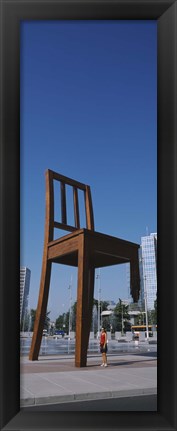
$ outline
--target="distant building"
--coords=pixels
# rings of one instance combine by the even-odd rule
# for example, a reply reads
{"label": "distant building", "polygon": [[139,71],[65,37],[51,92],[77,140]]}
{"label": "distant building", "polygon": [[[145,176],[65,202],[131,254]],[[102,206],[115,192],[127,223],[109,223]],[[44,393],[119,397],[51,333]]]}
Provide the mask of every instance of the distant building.
{"label": "distant building", "polygon": [[[112,309],[112,312],[115,308],[117,303],[119,303],[119,300],[116,301],[118,302],[116,302],[112,300],[107,300],[104,302],[108,303],[107,310],[111,311]],[[126,306],[128,306],[130,303],[129,299],[121,299],[122,304]]]}
{"label": "distant building", "polygon": [[107,304],[108,302],[107,310],[113,310],[115,308],[116,304],[113,300],[106,300]]}
{"label": "distant building", "polygon": [[23,322],[28,308],[28,299],[29,295],[30,281],[31,271],[26,267],[20,267],[20,325]]}
{"label": "distant building", "polygon": [[147,293],[147,308],[150,310],[154,309],[154,301],[156,300],[157,288],[157,233],[152,233],[148,235],[141,238],[140,255],[140,267],[141,289],[141,301],[143,305],[145,296]]}

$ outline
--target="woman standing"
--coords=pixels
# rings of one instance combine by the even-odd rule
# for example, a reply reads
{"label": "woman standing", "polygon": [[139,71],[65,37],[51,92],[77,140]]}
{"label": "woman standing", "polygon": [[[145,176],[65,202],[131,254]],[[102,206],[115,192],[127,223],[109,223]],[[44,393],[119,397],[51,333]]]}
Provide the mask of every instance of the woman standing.
{"label": "woman standing", "polygon": [[102,366],[107,367],[107,354],[106,356],[107,350],[107,336],[105,328],[102,328],[102,330],[100,338],[100,351],[102,354],[102,361],[103,361],[101,365]]}

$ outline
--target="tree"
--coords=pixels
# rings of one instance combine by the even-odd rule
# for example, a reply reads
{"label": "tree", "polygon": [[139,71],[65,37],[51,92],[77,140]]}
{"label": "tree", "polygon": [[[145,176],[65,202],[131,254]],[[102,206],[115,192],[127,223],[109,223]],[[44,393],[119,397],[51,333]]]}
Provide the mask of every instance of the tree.
{"label": "tree", "polygon": [[[100,307],[101,311],[103,311],[107,310],[109,303],[106,301],[100,301]],[[93,301],[93,306],[96,305],[98,311],[98,300],[94,298]]]}
{"label": "tree", "polygon": [[154,322],[152,323],[157,324],[157,292],[156,294],[156,298],[154,302]]}
{"label": "tree", "polygon": [[130,324],[129,323],[130,317],[128,313],[128,305],[125,305],[119,297],[119,302],[117,303],[115,308],[114,311],[112,322],[113,322],[113,327],[114,331],[119,331],[124,332],[130,328]]}
{"label": "tree", "polygon": [[46,313],[44,325],[44,330],[45,328],[48,332],[49,330],[50,318],[49,317],[50,311],[49,311]]}
{"label": "tree", "polygon": [[71,322],[72,330],[75,331],[76,331],[76,318],[77,306],[77,302],[76,300],[72,307],[71,312]]}
{"label": "tree", "polygon": [[157,294],[156,296],[156,300],[154,302],[154,309],[149,312],[148,313],[148,320],[149,324],[156,325],[157,323]]}
{"label": "tree", "polygon": [[145,325],[145,321],[146,319],[145,314],[144,312],[140,312],[140,314],[138,314],[138,315],[134,317],[134,324],[137,325]]}
{"label": "tree", "polygon": [[[31,323],[30,324],[29,331],[33,332],[34,328],[34,324],[36,316],[36,309],[31,309],[30,312],[30,319]],[[46,313],[44,325],[44,329],[47,329],[48,332],[50,319],[49,317],[50,311],[49,311]]]}
{"label": "tree", "polygon": [[64,313],[57,318],[55,324],[56,329],[60,330],[64,330],[67,333],[69,333],[69,312],[65,313]]}
{"label": "tree", "polygon": [[[92,313],[92,317],[91,328],[94,328],[94,332],[96,326],[96,333],[98,329],[98,322],[97,320],[97,325],[94,325],[95,322],[94,321],[93,311],[94,307],[96,307],[97,313],[97,318],[98,316],[98,300],[94,298],[93,300]],[[102,320],[101,318],[101,314],[102,312],[107,310],[108,308],[109,303],[106,301],[100,301],[100,324]],[[110,322],[106,320],[108,319],[104,317],[104,325],[105,329],[109,329],[110,327]]]}
{"label": "tree", "polygon": [[111,327],[112,328],[114,327],[113,324],[113,320],[112,315],[110,316],[104,316],[103,319],[103,327],[107,330],[105,331],[110,331],[111,328],[111,331],[112,331]]}
{"label": "tree", "polygon": [[33,331],[34,329],[34,325],[36,313],[36,309],[32,309],[30,310],[31,318],[31,324],[30,331]]}
{"label": "tree", "polygon": [[30,314],[29,310],[26,310],[25,314],[20,326],[20,331],[21,331],[25,332],[30,331]]}
{"label": "tree", "polygon": [[106,311],[108,308],[109,303],[106,301],[101,301],[101,311]]}
{"label": "tree", "polygon": [[59,315],[55,322],[55,328],[59,330],[63,329],[64,319],[64,313],[63,315]]}
{"label": "tree", "polygon": [[[69,310],[68,312],[58,316],[55,323],[56,329],[63,330],[63,325],[65,325],[65,327],[64,328],[67,333],[69,333]],[[71,323],[72,331],[76,331],[76,319],[77,305],[77,301],[75,301],[71,308]],[[105,301],[100,301],[100,322],[101,320],[101,312],[107,310],[109,303]],[[92,310],[95,305],[97,309],[97,314],[98,312],[98,300],[94,299],[93,300],[93,305]],[[93,315],[92,318],[91,327],[92,329],[93,323]]]}
{"label": "tree", "polygon": [[[76,331],[76,314],[77,306],[77,302],[76,300],[72,307],[71,313],[72,325],[72,330],[75,331]],[[105,301],[100,301],[100,322],[101,320],[101,312],[108,309],[107,308],[109,303]],[[97,309],[97,314],[98,312],[98,300],[94,298],[93,301],[92,312],[95,305]],[[93,314],[92,316],[91,329],[93,326]]]}

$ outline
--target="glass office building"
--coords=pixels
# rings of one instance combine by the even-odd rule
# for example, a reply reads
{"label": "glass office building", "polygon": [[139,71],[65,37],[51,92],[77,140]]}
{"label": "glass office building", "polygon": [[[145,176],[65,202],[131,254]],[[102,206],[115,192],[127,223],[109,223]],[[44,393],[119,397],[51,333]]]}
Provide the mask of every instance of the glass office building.
{"label": "glass office building", "polygon": [[30,286],[30,281],[31,271],[26,267],[21,267],[20,270],[20,325],[24,321],[25,315],[27,311],[28,305],[29,290]]}
{"label": "glass office building", "polygon": [[144,304],[145,295],[147,295],[147,306],[148,310],[154,309],[154,301],[156,300],[157,288],[157,233],[152,233],[148,235],[141,238],[140,257],[140,262],[141,262],[140,266],[141,288],[141,303]]}

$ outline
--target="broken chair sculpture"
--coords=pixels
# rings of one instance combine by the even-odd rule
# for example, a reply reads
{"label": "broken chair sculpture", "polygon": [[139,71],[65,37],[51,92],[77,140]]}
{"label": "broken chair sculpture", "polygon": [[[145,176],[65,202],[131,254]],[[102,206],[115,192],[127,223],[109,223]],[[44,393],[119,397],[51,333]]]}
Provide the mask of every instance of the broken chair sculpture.
{"label": "broken chair sculpture", "polygon": [[[39,353],[44,325],[48,299],[52,263],[56,263],[78,267],[77,305],[76,322],[75,366],[79,367],[85,367],[87,363],[87,353],[92,316],[92,311],[94,288],[94,282],[95,268],[97,268],[130,262],[130,282],[131,294],[134,301],[138,301],[140,288],[139,275],[139,264],[138,253],[139,245],[131,242],[94,231],[94,220],[90,187],[86,185],[47,169],[46,174],[46,205],[45,228],[44,246],[40,288],[37,308],[33,335],[29,357],[30,360],[37,360]],[[66,188],[71,187],[73,193],[74,225],[67,224],[67,198]],[[61,213],[61,221],[55,220],[54,199],[54,184],[60,183]],[[86,221],[86,227],[80,228],[79,193],[83,193],[84,197]],[[54,239],[54,230],[55,228],[71,232],[57,239]]]}

